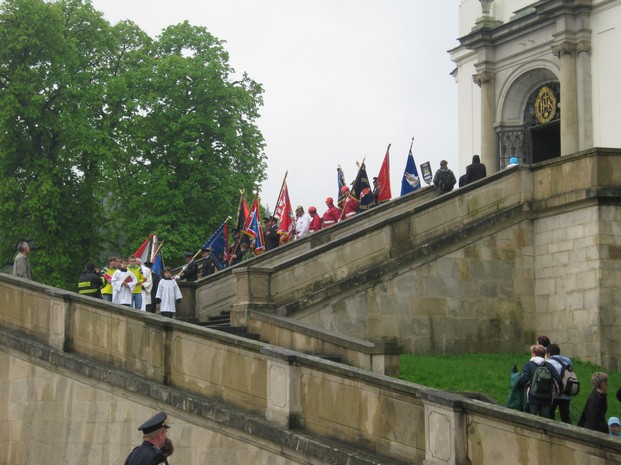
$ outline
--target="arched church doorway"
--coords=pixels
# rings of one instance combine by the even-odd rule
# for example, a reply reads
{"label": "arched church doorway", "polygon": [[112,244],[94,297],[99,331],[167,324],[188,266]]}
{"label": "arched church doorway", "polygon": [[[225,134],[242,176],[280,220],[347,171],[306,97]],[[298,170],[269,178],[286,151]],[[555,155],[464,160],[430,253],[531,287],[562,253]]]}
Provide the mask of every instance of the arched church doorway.
{"label": "arched church doorway", "polygon": [[536,163],[560,156],[560,85],[556,76],[549,69],[539,68],[525,73],[512,83],[504,96],[501,106],[501,121],[497,128],[498,156],[498,168],[503,169],[508,165],[511,157],[517,157],[520,163]]}
{"label": "arched church doorway", "polygon": [[542,85],[532,93],[528,100],[524,114],[524,122],[528,132],[530,143],[529,163],[536,163],[560,156],[560,91],[559,84],[555,82],[551,82]]}

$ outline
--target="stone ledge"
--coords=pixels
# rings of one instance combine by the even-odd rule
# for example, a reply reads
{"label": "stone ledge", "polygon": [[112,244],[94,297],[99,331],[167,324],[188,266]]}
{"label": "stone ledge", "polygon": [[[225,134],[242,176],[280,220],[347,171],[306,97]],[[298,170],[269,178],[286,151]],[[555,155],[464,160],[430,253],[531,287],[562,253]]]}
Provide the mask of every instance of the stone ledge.
{"label": "stone ledge", "polygon": [[398,355],[402,353],[401,347],[397,343],[390,341],[386,341],[372,342],[326,330],[292,319],[254,311],[250,311],[250,317],[277,327],[281,327],[299,334],[307,335],[311,337],[345,347],[359,352],[365,354],[375,355],[375,354]]}
{"label": "stone ledge", "polygon": [[20,334],[0,329],[0,350],[10,353],[17,351],[25,355],[28,362],[57,372],[59,368],[68,370],[80,375],[100,381],[128,391],[144,395],[159,403],[167,404],[182,411],[202,417],[220,424],[299,452],[317,460],[337,465],[343,464],[354,465],[405,465],[404,462],[363,452],[343,443],[313,436],[296,431],[276,428],[272,423],[261,417],[245,412],[212,399],[187,394],[177,389],[157,383],[138,376],[105,366],[100,363],[56,350]]}

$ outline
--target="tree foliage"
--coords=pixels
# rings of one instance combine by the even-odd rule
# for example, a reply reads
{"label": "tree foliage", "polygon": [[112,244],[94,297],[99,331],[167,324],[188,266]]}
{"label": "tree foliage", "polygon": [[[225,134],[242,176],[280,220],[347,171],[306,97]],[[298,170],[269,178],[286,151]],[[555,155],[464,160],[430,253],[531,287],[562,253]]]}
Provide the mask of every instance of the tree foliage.
{"label": "tree foliage", "polygon": [[6,262],[11,262],[18,240],[31,240],[35,280],[71,289],[83,264],[109,251],[129,254],[154,230],[166,243],[166,256],[172,258],[185,249],[196,250],[229,215],[234,216],[240,189],[255,192],[265,177],[264,139],[256,125],[262,100],[262,87],[245,75],[235,80],[223,44],[204,28],[185,23],[169,26],[154,40],[128,20],[111,26],[87,0],[63,0],[51,3],[40,0],[5,0],[0,6],[0,150],[0,221],[4,228],[0,240],[0,250]]}

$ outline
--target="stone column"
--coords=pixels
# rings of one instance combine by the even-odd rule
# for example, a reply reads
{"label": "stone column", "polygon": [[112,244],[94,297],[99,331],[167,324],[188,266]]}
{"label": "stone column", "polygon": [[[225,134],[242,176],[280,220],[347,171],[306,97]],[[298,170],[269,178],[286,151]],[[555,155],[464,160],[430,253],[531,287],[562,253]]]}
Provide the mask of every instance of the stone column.
{"label": "stone column", "polygon": [[481,162],[486,165],[488,175],[498,171],[498,159],[496,133],[494,128],[495,98],[495,74],[488,71],[483,71],[473,75],[473,81],[481,88]]}
{"label": "stone column", "polygon": [[467,427],[466,416],[463,410],[462,401],[460,397],[454,394],[429,389],[419,391],[418,395],[423,401],[425,413],[425,454],[424,465],[459,465],[468,463],[467,444]]}
{"label": "stone column", "polygon": [[561,116],[560,120],[561,134],[561,156],[576,153],[579,149],[579,136],[578,117],[577,94],[576,71],[576,48],[575,44],[568,42],[565,42],[552,48],[553,54],[560,59],[560,92]]}
{"label": "stone column", "polygon": [[285,428],[294,428],[301,423],[301,371],[296,358],[296,352],[274,346],[268,346],[261,350],[267,357],[267,402],[265,416],[267,420]]}
{"label": "stone column", "polygon": [[264,268],[246,267],[233,269],[233,274],[236,278],[236,284],[237,286],[235,300],[232,305],[231,318],[231,326],[246,326],[247,322],[247,312],[250,310],[255,310],[267,312],[272,312],[274,307],[271,297],[271,275],[275,270],[272,268]]}

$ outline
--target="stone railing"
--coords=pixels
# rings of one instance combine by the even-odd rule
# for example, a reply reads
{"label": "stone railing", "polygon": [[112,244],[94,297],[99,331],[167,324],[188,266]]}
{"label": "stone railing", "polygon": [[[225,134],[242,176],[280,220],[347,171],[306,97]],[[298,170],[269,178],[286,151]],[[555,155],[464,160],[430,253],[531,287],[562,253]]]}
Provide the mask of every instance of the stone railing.
{"label": "stone railing", "polygon": [[[176,408],[190,409],[194,398],[201,397],[218,400],[254,415],[261,416],[285,431],[293,428],[318,437],[340,442],[387,459],[386,463],[423,463],[427,465],[474,463],[483,465],[565,463],[564,457],[572,457],[573,463],[603,464],[621,462],[621,443],[607,436],[446,393],[280,347],[246,339],[58,290],[2,274],[0,278],[0,329],[4,346],[14,344],[13,350],[25,350],[29,339],[82,360],[88,367],[82,374],[88,376],[98,374],[100,381],[144,396],[170,387],[187,394],[187,402],[176,401]],[[32,350],[29,356],[50,359],[51,355],[39,347]],[[114,372],[125,372],[132,376],[115,376]]]}
{"label": "stone railing", "polygon": [[260,340],[270,342],[268,343],[310,355],[315,355],[325,358],[333,358],[352,366],[377,373],[398,376],[400,371],[400,360],[401,348],[393,341],[378,341],[370,342],[324,330],[295,320],[257,312],[247,312],[247,332],[258,335]]}

